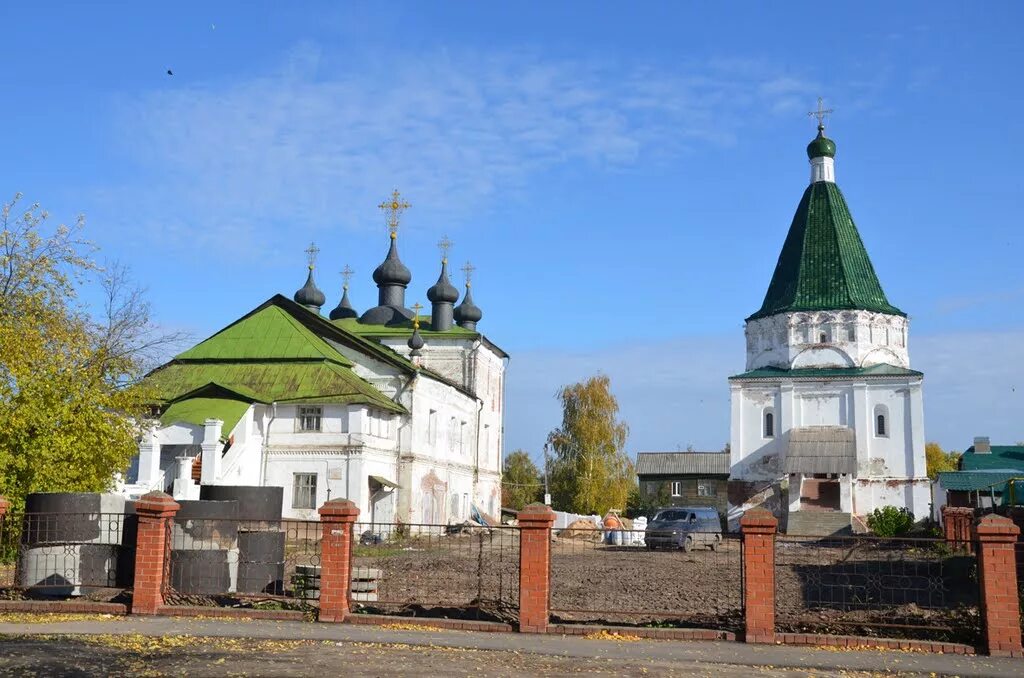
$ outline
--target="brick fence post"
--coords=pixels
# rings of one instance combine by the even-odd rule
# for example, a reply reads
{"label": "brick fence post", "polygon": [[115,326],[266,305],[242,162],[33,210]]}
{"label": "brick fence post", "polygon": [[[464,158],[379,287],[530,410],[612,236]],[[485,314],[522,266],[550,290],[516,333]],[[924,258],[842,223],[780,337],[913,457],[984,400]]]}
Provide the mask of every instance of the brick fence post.
{"label": "brick fence post", "polygon": [[532,503],[523,508],[518,515],[520,536],[519,611],[519,632],[545,633],[549,622],[550,560],[551,529],[555,519],[555,514],[549,506],[538,503]]}
{"label": "brick fence post", "polygon": [[359,510],[354,503],[346,499],[333,499],[320,506],[319,512],[322,528],[321,550],[320,605],[318,620],[322,622],[344,622],[349,613],[349,602],[351,582],[351,563],[353,526],[359,516]]}
{"label": "brick fence post", "polygon": [[1015,558],[1015,548],[1020,529],[1008,518],[991,514],[979,520],[974,527],[974,534],[978,544],[978,563],[981,605],[987,654],[994,656],[1022,656],[1020,617]]}
{"label": "brick fence post", "polygon": [[163,594],[165,584],[169,575],[170,559],[170,522],[181,506],[172,497],[162,492],[154,491],[145,495],[136,502],[135,508],[138,519],[138,526],[131,614],[156,614],[158,609],[164,602]]}
{"label": "brick fence post", "polygon": [[775,540],[778,524],[777,520],[768,510],[756,508],[746,512],[741,519],[743,570],[743,597],[745,616],[745,643],[773,643],[775,639]]}
{"label": "brick fence post", "polygon": [[973,509],[966,507],[956,507],[944,506],[942,510],[943,532],[945,541],[954,549],[966,549],[968,553],[973,553],[972,536],[972,524],[974,520],[974,514]]}
{"label": "brick fence post", "polygon": [[1,522],[8,511],[10,506],[10,502],[4,497],[0,495],[0,520]]}

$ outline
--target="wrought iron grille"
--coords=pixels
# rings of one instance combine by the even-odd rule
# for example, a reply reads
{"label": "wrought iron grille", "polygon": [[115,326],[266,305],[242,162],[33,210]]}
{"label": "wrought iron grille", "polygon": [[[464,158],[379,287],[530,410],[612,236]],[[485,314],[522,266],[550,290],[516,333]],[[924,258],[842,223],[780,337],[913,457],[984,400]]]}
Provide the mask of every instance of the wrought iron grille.
{"label": "wrought iron grille", "polygon": [[564,529],[556,532],[551,545],[551,583],[550,606],[553,619],[560,622],[601,622],[638,625],[667,624],[687,627],[737,631],[742,628],[742,544],[738,535],[715,533],[656,533],[632,530]]}
{"label": "wrought iron grille", "polygon": [[300,609],[319,599],[321,522],[315,521],[249,521],[233,519],[203,518],[199,519],[175,519],[169,523],[170,563],[166,584],[165,598],[168,604],[254,606],[275,606]]}
{"label": "wrought iron grille", "polygon": [[354,611],[415,616],[431,616],[512,622],[518,619],[519,549],[519,529],[512,527],[454,526],[411,524],[356,523],[353,528],[351,604]]}
{"label": "wrought iron grille", "polygon": [[779,535],[776,540],[776,617],[778,629],[784,631],[846,634],[974,643],[980,638],[979,589],[976,557],[965,550],[952,550],[944,540],[864,537],[860,536],[822,538]]}

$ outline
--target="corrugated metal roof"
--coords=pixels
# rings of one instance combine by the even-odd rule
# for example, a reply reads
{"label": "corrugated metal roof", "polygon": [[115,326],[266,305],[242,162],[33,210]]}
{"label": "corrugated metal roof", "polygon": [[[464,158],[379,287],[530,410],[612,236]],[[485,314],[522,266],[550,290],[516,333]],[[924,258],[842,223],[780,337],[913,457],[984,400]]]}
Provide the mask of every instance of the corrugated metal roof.
{"label": "corrugated metal roof", "polygon": [[943,490],[960,491],[987,491],[995,485],[994,491],[998,493],[1003,491],[1006,482],[1011,479],[1021,477],[1024,472],[1011,469],[991,469],[987,470],[939,472],[938,477]]}
{"label": "corrugated metal roof", "polygon": [[683,474],[704,475],[728,475],[730,471],[730,454],[722,452],[641,452],[637,454],[636,471],[638,475],[679,475]]}
{"label": "corrugated metal roof", "polygon": [[790,441],[784,464],[785,473],[798,473],[806,475],[818,473],[854,473],[856,469],[856,440],[854,430],[846,427],[829,426],[792,428],[790,432]]}
{"label": "corrugated metal roof", "polygon": [[960,459],[960,469],[964,471],[990,469],[1016,469],[1024,472],[1024,446],[991,445],[991,453],[976,453],[973,445],[967,449]]}
{"label": "corrugated metal roof", "polygon": [[824,378],[835,379],[847,379],[857,377],[922,376],[923,372],[885,364],[879,364],[864,368],[808,368],[784,369],[773,367],[764,367],[728,377],[730,380],[751,379],[820,379]]}

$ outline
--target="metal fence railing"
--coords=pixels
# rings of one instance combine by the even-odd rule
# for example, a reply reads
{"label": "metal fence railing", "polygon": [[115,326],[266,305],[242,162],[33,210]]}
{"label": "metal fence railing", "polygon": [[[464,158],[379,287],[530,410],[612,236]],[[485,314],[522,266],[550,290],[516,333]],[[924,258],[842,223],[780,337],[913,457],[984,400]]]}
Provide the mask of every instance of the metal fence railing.
{"label": "metal fence railing", "polygon": [[124,589],[131,586],[134,572],[135,517],[117,513],[12,513],[0,519],[0,597],[8,599],[30,597],[53,598],[82,597],[111,600],[118,597]]}
{"label": "metal fence railing", "polygon": [[321,524],[317,521],[252,521],[216,518],[173,519],[169,524],[170,562],[164,599],[170,604],[272,607],[301,609],[314,604],[319,597]]}
{"label": "metal fence railing", "polygon": [[807,537],[779,535],[776,540],[776,624],[779,631],[891,637],[975,644],[980,638],[979,587],[976,557],[966,549],[954,550],[942,539],[883,538],[859,536]]}
{"label": "metal fence railing", "polygon": [[518,618],[519,550],[519,528],[504,526],[500,527],[356,523],[353,528],[351,605],[354,612],[373,613],[515,622]]}
{"label": "metal fence railing", "polygon": [[630,530],[557,530],[551,546],[550,609],[555,622],[601,622],[638,625],[666,625],[740,632],[743,622],[742,570],[742,544],[738,535],[706,532],[670,533]]}

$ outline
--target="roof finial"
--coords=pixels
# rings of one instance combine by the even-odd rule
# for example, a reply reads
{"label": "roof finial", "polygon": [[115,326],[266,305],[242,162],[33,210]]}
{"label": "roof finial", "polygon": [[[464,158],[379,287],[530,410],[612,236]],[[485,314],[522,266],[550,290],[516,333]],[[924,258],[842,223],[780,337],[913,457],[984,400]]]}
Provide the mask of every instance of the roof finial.
{"label": "roof finial", "polygon": [[394,240],[397,236],[397,231],[402,213],[411,206],[408,202],[402,200],[399,191],[394,189],[390,199],[384,201],[377,206],[386,213],[386,223],[390,232],[390,237]]}
{"label": "roof finial", "polygon": [[437,244],[442,256],[442,262],[447,263],[448,257],[448,253],[454,243],[449,239],[447,235],[444,235],[440,241]]}
{"label": "roof finial", "polygon": [[350,281],[355,272],[347,263],[344,268],[340,273],[343,278],[343,290],[348,290]]}
{"label": "roof finial", "polygon": [[463,271],[465,280],[465,285],[467,288],[471,287],[472,276],[476,269],[476,268],[471,262],[467,260],[465,264],[461,270]]}
{"label": "roof finial", "polygon": [[817,110],[808,112],[807,115],[810,117],[816,117],[818,121],[818,129],[819,133],[823,132],[825,128],[824,123],[824,119],[835,111],[832,109],[825,109],[824,106],[822,97],[817,97]]}
{"label": "roof finial", "polygon": [[303,251],[307,254],[308,269],[312,271],[315,267],[317,256],[321,250],[315,245],[315,242],[311,242],[308,248]]}
{"label": "roof finial", "polygon": [[414,313],[413,318],[413,329],[419,329],[419,313],[423,306],[417,302],[411,306]]}
{"label": "roof finial", "polygon": [[411,350],[410,355],[415,365],[419,368],[423,348],[425,343],[419,331],[419,311],[424,307],[418,302],[411,307],[414,313],[413,318],[413,332],[408,341],[407,344]]}

